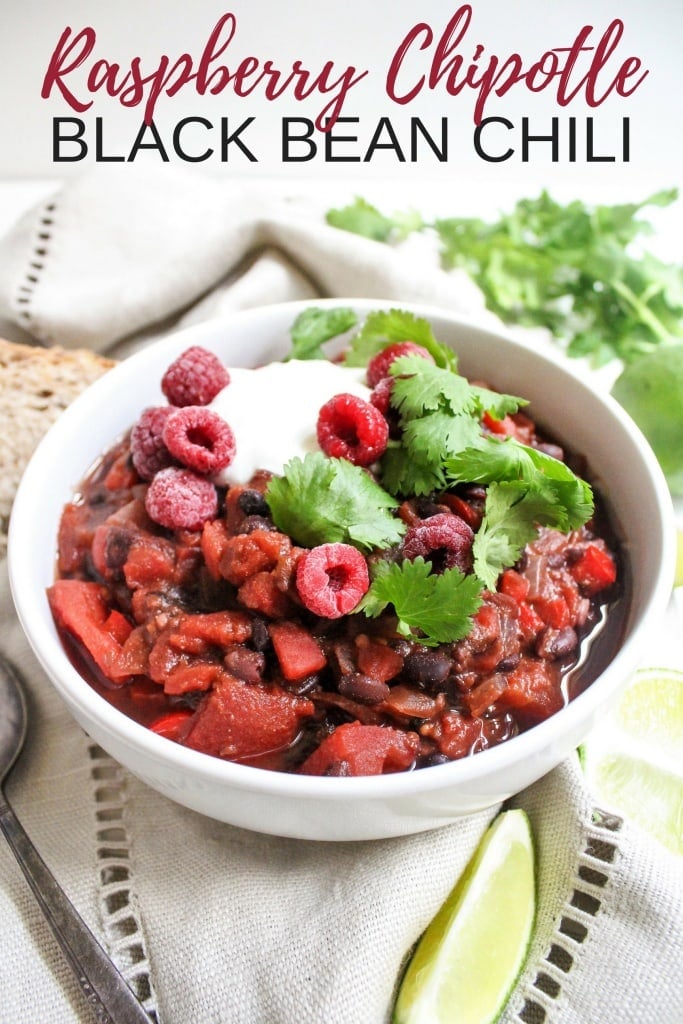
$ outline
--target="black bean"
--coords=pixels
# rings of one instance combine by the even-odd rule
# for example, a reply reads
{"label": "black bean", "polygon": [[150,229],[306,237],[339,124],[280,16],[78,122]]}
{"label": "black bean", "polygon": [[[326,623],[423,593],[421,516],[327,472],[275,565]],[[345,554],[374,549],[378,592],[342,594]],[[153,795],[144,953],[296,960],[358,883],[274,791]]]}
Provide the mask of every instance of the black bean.
{"label": "black bean", "polygon": [[270,645],[270,634],[266,623],[262,618],[254,617],[252,621],[252,644],[257,651],[264,651]]}
{"label": "black bean", "polygon": [[578,644],[578,636],[572,627],[567,626],[561,629],[555,629],[548,627],[541,633],[536,644],[536,653],[540,657],[550,661],[560,659],[567,656],[573,652]]}
{"label": "black bean", "polygon": [[106,537],[104,556],[107,568],[111,570],[117,570],[122,568],[127,559],[134,537],[132,532],[120,527],[112,526],[107,530]]}
{"label": "black bean", "polygon": [[513,671],[517,666],[521,659],[521,653],[517,651],[517,653],[503,659],[496,665],[496,672],[505,673]]}
{"label": "black bean", "polygon": [[287,684],[287,689],[291,692],[298,696],[302,696],[308,694],[314,690],[319,686],[319,674],[312,674],[296,682],[291,682]]}
{"label": "black bean", "polygon": [[404,671],[408,679],[412,682],[427,689],[432,689],[440,687],[448,676],[452,666],[452,661],[446,652],[438,650],[425,650],[421,651],[414,651],[405,658]]}
{"label": "black bean", "polygon": [[390,689],[386,683],[372,678],[359,672],[341,676],[337,688],[339,693],[345,696],[364,704],[376,704],[386,699],[390,694]]}
{"label": "black bean", "polygon": [[262,493],[253,489],[243,490],[239,496],[237,504],[241,511],[247,516],[257,515],[258,516],[269,516],[269,507]]}
{"label": "black bean", "polygon": [[448,763],[452,760],[447,755],[443,754],[438,751],[435,751],[420,758],[417,765],[418,768],[429,767]]}

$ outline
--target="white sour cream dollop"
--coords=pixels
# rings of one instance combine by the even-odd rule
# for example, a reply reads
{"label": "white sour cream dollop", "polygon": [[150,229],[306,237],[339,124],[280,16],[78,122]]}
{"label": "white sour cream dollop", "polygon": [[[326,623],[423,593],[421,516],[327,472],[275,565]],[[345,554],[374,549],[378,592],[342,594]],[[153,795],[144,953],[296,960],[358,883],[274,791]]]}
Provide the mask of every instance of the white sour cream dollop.
{"label": "white sour cream dollop", "polygon": [[236,453],[231,464],[213,478],[220,484],[246,483],[257,469],[265,469],[279,475],[290,458],[320,450],[316,436],[316,427],[319,410],[329,399],[340,393],[349,393],[368,400],[372,390],[364,383],[366,369],[345,367],[325,360],[293,360],[283,363],[271,363],[257,369],[228,368],[232,380],[208,406],[228,423],[235,435]]}

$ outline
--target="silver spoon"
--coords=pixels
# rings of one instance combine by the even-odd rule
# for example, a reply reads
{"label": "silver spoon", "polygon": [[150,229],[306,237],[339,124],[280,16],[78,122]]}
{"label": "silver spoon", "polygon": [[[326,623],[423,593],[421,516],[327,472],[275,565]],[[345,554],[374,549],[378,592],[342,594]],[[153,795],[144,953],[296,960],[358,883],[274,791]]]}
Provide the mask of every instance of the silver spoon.
{"label": "silver spoon", "polygon": [[7,802],[3,787],[6,778],[18,756],[26,737],[27,711],[23,690],[16,670],[0,655],[0,826],[63,951],[73,970],[98,1024],[150,1024],[150,1019],[119,972],[78,913],[45,864]]}

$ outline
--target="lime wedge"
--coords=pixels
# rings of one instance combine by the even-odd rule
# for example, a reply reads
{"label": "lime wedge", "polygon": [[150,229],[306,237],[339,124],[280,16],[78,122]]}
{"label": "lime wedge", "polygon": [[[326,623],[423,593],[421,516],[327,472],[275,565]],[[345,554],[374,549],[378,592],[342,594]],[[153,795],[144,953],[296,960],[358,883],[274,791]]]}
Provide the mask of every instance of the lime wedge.
{"label": "lime wedge", "polygon": [[678,528],[677,535],[677,553],[675,574],[674,587],[683,586],[683,530]]}
{"label": "lime wedge", "polygon": [[421,938],[403,978],[394,1009],[393,1024],[490,1024],[502,1013],[526,959],[535,917],[536,900],[534,850],[528,819],[522,810],[513,810],[501,813],[487,831],[465,871],[446,901]]}
{"label": "lime wedge", "polygon": [[588,782],[597,800],[637,824],[673,852],[683,853],[683,692],[683,672],[672,669],[647,668],[637,672],[617,704],[589,737],[583,746],[582,759]]}
{"label": "lime wedge", "polygon": [[666,344],[642,355],[626,366],[612,387],[612,394],[632,417],[648,440],[661,465],[673,494],[683,494],[683,446],[680,441],[683,434],[683,343]]}

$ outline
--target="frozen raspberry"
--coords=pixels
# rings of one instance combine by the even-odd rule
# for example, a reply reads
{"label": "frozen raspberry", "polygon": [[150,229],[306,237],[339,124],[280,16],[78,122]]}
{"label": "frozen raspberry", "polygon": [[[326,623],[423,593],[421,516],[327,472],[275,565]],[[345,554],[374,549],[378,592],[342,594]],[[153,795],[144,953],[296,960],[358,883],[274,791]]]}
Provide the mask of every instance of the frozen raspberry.
{"label": "frozen raspberry", "polygon": [[208,475],[217,472],[230,464],[235,454],[235,439],[231,428],[219,415],[203,406],[187,406],[173,411],[166,421],[163,433],[163,439],[170,453],[181,463],[197,472]]}
{"label": "frozen raspberry", "polygon": [[344,393],[332,397],[320,410],[317,423],[317,437],[319,445],[325,454],[332,457],[344,458],[358,466],[369,466],[379,458],[385,451],[388,439],[388,424],[380,412],[373,405],[351,394]]}
{"label": "frozen raspberry", "polygon": [[327,543],[306,551],[298,560],[296,572],[296,588],[305,607],[314,614],[331,619],[338,618],[352,611],[369,588],[369,575],[365,558],[355,547],[341,543]]}
{"label": "frozen raspberry", "polygon": [[207,405],[230,381],[229,373],[216,355],[200,346],[192,346],[179,356],[168,368],[162,379],[161,386],[163,392],[171,405],[179,407]]}
{"label": "frozen raspberry", "polygon": [[382,378],[389,376],[389,368],[394,360],[402,356],[415,355],[424,358],[433,363],[433,357],[425,348],[411,341],[391,343],[370,360],[367,369],[367,383],[372,389],[378,384]]}
{"label": "frozen raspberry", "polygon": [[151,480],[158,471],[174,464],[174,459],[163,440],[163,431],[167,420],[173,409],[167,405],[162,407],[151,407],[144,410],[131,431],[130,445],[132,462],[139,476],[145,480]]}
{"label": "frozen raspberry", "polygon": [[437,572],[456,567],[465,573],[472,569],[472,546],[474,534],[469,525],[457,515],[450,513],[438,513],[409,528],[403,541],[403,553],[405,558],[412,560],[420,555],[432,563],[433,569]]}
{"label": "frozen raspberry", "polygon": [[172,529],[199,530],[206,521],[215,517],[218,510],[218,497],[214,485],[208,480],[184,468],[169,467],[157,473],[149,486],[145,499],[145,507],[150,518],[160,525]]}

